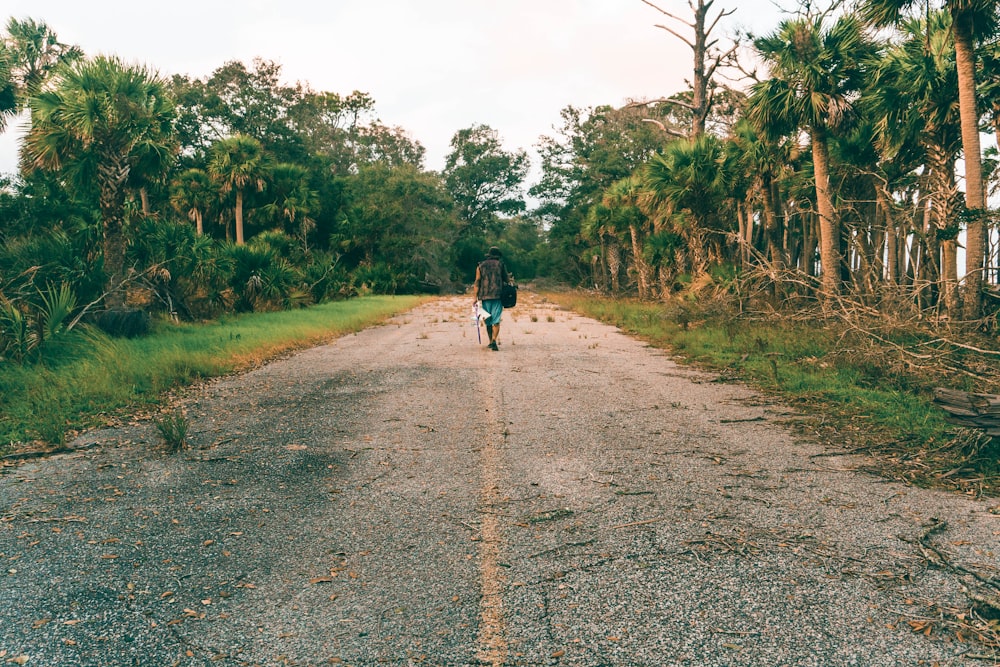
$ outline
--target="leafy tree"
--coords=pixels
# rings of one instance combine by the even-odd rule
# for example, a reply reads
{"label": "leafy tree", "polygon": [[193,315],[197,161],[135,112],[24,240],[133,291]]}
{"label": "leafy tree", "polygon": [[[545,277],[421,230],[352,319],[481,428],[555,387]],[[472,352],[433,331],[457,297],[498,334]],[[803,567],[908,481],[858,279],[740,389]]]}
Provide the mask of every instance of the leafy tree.
{"label": "leafy tree", "polygon": [[17,110],[17,104],[16,87],[11,69],[11,56],[9,50],[3,42],[0,42],[0,132],[5,129],[8,117],[15,115]]}
{"label": "leafy tree", "polygon": [[416,292],[429,285],[442,286],[450,283],[453,260],[452,250],[458,235],[458,224],[453,211],[454,204],[438,175],[420,171],[412,165],[390,166],[381,163],[364,167],[346,183],[348,205],[332,238],[335,250],[342,254],[348,268],[358,276],[358,284],[367,283],[368,287],[383,292]]}
{"label": "leafy tree", "polygon": [[259,191],[264,190],[267,160],[261,143],[252,137],[244,135],[237,135],[218,142],[212,146],[208,172],[218,184],[223,193],[233,192],[235,196],[235,204],[234,213],[235,217],[236,245],[244,245],[244,197],[247,190],[252,187]]}
{"label": "leafy tree", "polygon": [[522,150],[511,152],[504,150],[498,133],[487,125],[476,125],[456,132],[451,141],[451,151],[448,155],[443,173],[446,186],[454,199],[461,217],[472,230],[482,233],[488,230],[503,228],[499,216],[510,216],[523,212],[526,208],[522,186],[530,165],[526,152]]}
{"label": "leafy tree", "polygon": [[600,202],[606,190],[618,181],[628,178],[663,147],[667,137],[657,124],[647,122],[649,111],[630,105],[615,109],[609,105],[586,109],[567,107],[561,111],[562,125],[555,136],[542,138],[539,145],[542,175],[540,181],[528,191],[542,202],[537,212],[547,227],[549,256],[545,263],[553,275],[572,281],[584,281],[592,272],[586,257],[590,251],[580,233],[591,207]]}
{"label": "leafy tree", "polygon": [[54,78],[51,86],[31,99],[32,125],[24,141],[23,156],[27,169],[57,171],[83,192],[95,183],[98,193],[98,204],[102,221],[103,254],[108,307],[115,310],[124,306],[126,231],[125,201],[128,178],[144,157],[171,144],[173,108],[163,80],[142,66],[125,64],[115,57],[100,56],[91,60],[79,61],[60,71]]}

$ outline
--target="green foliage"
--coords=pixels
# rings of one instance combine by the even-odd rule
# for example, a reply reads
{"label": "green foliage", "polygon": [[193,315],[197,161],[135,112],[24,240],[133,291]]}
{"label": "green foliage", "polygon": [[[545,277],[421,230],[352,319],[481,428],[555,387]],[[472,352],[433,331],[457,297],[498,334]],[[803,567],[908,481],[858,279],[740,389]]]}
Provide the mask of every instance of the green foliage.
{"label": "green foliage", "polygon": [[0,293],[0,360],[6,357],[19,363],[32,362],[38,359],[44,351],[55,344],[73,328],[71,317],[77,309],[76,296],[68,285],[64,284],[58,287],[50,285],[29,299],[10,300]]}
{"label": "green foliage", "polygon": [[526,211],[522,185],[530,166],[525,150],[511,152],[503,150],[501,139],[495,130],[485,125],[476,125],[456,132],[451,141],[451,151],[448,155],[443,173],[445,185],[455,202],[461,218],[471,231],[485,232],[501,230],[505,224],[505,218]]}
{"label": "green foliage", "polygon": [[668,305],[605,299],[595,299],[572,294],[555,294],[550,297],[561,304],[641,336],[693,362],[720,371],[725,377],[746,381],[782,396],[791,403],[808,403],[813,411],[825,413],[834,418],[848,420],[863,415],[868,439],[878,442],[910,441],[945,442],[951,431],[941,412],[931,405],[930,387],[917,377],[907,374],[886,355],[863,355],[842,352],[853,342],[834,329],[809,323],[777,320],[735,320],[727,309],[718,310],[688,302],[672,302]]}
{"label": "green foliage", "polygon": [[163,391],[198,379],[226,374],[291,350],[315,344],[344,333],[353,332],[417,304],[415,297],[369,297],[311,307],[300,310],[232,316],[211,324],[191,324],[157,323],[152,334],[139,338],[111,338],[97,330],[72,330],[78,344],[71,347],[53,349],[53,356],[45,364],[23,365],[0,362],[0,443],[37,439],[60,442],[66,430],[99,424],[100,415],[157,403]]}

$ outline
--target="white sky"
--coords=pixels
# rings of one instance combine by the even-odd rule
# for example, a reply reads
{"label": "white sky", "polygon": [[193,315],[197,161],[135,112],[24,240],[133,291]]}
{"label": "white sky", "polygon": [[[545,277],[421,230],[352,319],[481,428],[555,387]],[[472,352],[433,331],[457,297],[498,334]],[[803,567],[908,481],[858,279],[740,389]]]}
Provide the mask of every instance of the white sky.
{"label": "white sky", "polygon": [[[620,105],[630,98],[658,98],[686,89],[692,61],[690,48],[654,24],[667,23],[686,36],[691,30],[666,18],[640,0],[307,0],[245,0],[241,4],[214,0],[150,2],[131,0],[6,0],[0,7],[0,21],[12,16],[47,22],[62,42],[80,45],[87,55],[114,54],[127,61],[143,63],[165,75],[178,73],[203,78],[230,59],[250,63],[255,56],[281,63],[284,82],[305,81],[314,89],[346,94],[359,89],[374,97],[376,114],[385,124],[402,127],[427,148],[427,168],[441,169],[455,131],[481,123],[496,128],[508,149],[530,148],[560,123],[559,111],[566,106]],[[768,33],[779,24],[780,12],[770,0],[718,0],[716,8],[737,10],[720,23],[725,35],[740,27]],[[0,137],[0,172],[15,171],[18,133],[15,122]],[[655,4],[685,19],[692,15],[686,0],[659,0]]]}

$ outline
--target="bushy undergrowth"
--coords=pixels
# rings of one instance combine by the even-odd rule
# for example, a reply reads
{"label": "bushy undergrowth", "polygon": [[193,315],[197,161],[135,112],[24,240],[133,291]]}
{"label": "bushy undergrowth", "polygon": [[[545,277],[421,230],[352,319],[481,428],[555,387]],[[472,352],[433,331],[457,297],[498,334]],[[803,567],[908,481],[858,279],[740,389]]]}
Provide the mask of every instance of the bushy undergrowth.
{"label": "bushy undergrowth", "polygon": [[[563,306],[614,325],[695,364],[718,371],[722,378],[746,382],[773,394],[815,416],[809,428],[848,449],[862,449],[879,455],[894,475],[913,482],[973,487],[973,492],[1000,493],[1000,465],[996,443],[977,440],[975,449],[956,445],[958,429],[946,421],[945,413],[933,403],[933,387],[944,385],[971,391],[998,391],[998,373],[971,374],[969,368],[988,368],[991,360],[960,346],[943,347],[941,334],[927,326],[900,325],[879,317],[864,322],[827,312],[752,313],[722,301],[654,303],[604,298],[578,293],[553,293],[549,297]],[[956,467],[966,474],[954,475]]]}

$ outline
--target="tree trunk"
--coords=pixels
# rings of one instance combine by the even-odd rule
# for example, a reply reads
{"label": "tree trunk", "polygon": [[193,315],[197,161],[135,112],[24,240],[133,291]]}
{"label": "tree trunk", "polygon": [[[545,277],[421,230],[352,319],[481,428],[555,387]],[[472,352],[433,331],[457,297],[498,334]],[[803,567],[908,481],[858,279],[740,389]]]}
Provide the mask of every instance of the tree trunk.
{"label": "tree trunk", "polygon": [[611,242],[608,245],[607,254],[607,262],[610,279],[611,291],[614,296],[620,293],[621,252],[621,248],[616,238],[612,238]]}
{"label": "tree trunk", "polygon": [[708,79],[706,75],[707,35],[705,31],[706,18],[711,2],[706,5],[705,0],[698,0],[697,6],[691,5],[694,9],[695,18],[694,27],[694,42],[693,46],[694,60],[692,87],[692,123],[691,134],[692,138],[700,136],[705,133],[705,123],[708,113]]}
{"label": "tree trunk", "polygon": [[126,296],[123,284],[125,277],[125,251],[126,247],[124,211],[125,203],[125,185],[130,169],[125,159],[112,157],[102,161],[98,169],[99,207],[101,212],[103,236],[102,245],[104,268],[106,279],[105,288],[106,292],[105,303],[109,310],[120,310],[125,306]]}
{"label": "tree trunk", "polygon": [[899,278],[899,256],[897,244],[897,230],[891,207],[891,201],[886,195],[885,190],[881,187],[876,187],[876,194],[878,205],[882,212],[882,216],[885,221],[885,280],[890,285],[895,285]]}
{"label": "tree trunk", "polygon": [[839,222],[833,206],[829,178],[829,154],[824,130],[814,127],[811,132],[812,138],[813,158],[820,232],[821,291],[828,297],[837,294],[840,284],[840,235]]}
{"label": "tree trunk", "polygon": [[782,247],[782,229],[776,209],[773,185],[769,175],[763,178],[762,189],[762,204],[765,232],[772,270],[775,274],[775,280],[780,280],[780,274],[786,267]]}
{"label": "tree trunk", "polygon": [[971,12],[955,6],[963,3],[951,3],[958,84],[966,185],[965,202],[970,215],[966,233],[965,282],[963,305],[965,318],[977,319],[982,313],[983,274],[986,242],[985,221],[979,214],[984,210],[986,204],[982,171],[978,113],[976,100],[975,59]]}
{"label": "tree trunk", "polygon": [[142,212],[144,217],[151,217],[151,210],[149,202],[149,198],[147,189],[144,186],[139,188],[141,205]]}
{"label": "tree trunk", "polygon": [[196,225],[196,232],[198,236],[203,235],[203,215],[201,211],[195,208],[194,213]]}
{"label": "tree trunk", "polygon": [[958,194],[955,182],[955,160],[948,156],[947,152],[938,146],[927,146],[926,151],[930,165],[931,199],[931,218],[933,222],[933,230],[929,232],[940,238],[940,274],[941,296],[945,310],[952,319],[960,317],[959,303],[957,258],[957,230],[950,229],[956,222],[956,206],[958,202]]}
{"label": "tree trunk", "polygon": [[244,245],[243,214],[243,198],[242,191],[238,190],[236,192],[235,219],[235,225],[236,245]]}
{"label": "tree trunk", "polygon": [[649,268],[643,256],[643,244],[640,231],[637,225],[634,224],[629,227],[631,236],[633,255],[633,260],[636,270],[636,274],[640,299],[644,300],[649,298],[650,290],[650,273]]}

